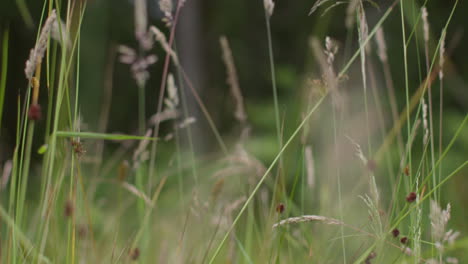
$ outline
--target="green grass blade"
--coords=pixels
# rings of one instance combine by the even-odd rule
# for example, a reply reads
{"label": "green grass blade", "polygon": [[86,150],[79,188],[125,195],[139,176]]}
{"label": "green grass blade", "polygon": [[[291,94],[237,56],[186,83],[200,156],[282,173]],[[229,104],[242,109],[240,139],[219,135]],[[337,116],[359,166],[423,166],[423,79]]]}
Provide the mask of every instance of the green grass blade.
{"label": "green grass blade", "polygon": [[7,27],[3,34],[2,43],[2,61],[0,85],[0,128],[2,123],[3,110],[4,98],[6,87],[7,74],[8,62],[8,54],[9,32],[9,28]]}
{"label": "green grass blade", "polygon": [[150,137],[139,136],[120,134],[110,134],[104,133],[84,132],[62,131],[57,131],[56,134],[57,137],[66,137],[70,138],[73,137],[77,137],[89,139],[113,140],[121,141],[126,140],[150,140],[152,141],[157,139],[158,138]]}

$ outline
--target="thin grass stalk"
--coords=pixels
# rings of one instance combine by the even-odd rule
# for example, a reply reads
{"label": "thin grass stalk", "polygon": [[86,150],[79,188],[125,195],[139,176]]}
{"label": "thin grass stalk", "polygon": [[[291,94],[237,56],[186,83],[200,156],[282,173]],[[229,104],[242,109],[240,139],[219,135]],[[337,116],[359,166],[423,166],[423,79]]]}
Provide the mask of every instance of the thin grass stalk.
{"label": "thin grass stalk", "polygon": [[[17,105],[17,121],[16,136],[16,140],[13,157],[12,161],[13,165],[11,174],[9,196],[9,203],[8,214],[13,216],[14,212],[14,208],[16,199],[15,200],[17,189],[18,174],[19,168],[18,169],[19,164],[18,160],[19,154],[20,135],[21,119],[21,103],[20,96],[18,96]],[[12,256],[12,263],[16,263],[17,247],[16,249],[17,241],[16,237],[16,232],[13,228],[13,230],[9,232],[11,233],[11,241],[10,246],[14,247],[9,249],[9,250]]]}
{"label": "thin grass stalk", "polygon": [[[191,168],[191,172],[196,184],[198,184],[198,177],[197,170],[195,166],[195,158],[194,141],[192,135],[192,130],[191,126],[187,126],[186,133],[190,152]],[[182,106],[183,114],[184,112],[184,117],[188,117],[189,116],[189,112],[186,92],[186,88],[183,81],[182,74],[179,68],[177,68],[177,77],[180,88]],[[174,46],[176,46],[176,43],[174,43]]]}
{"label": "thin grass stalk", "polygon": [[[434,166],[435,154],[434,147],[433,124],[433,115],[432,110],[433,112],[432,95],[432,83],[429,83],[427,92],[428,96],[429,108],[429,138],[430,142],[429,142],[431,150],[431,163],[432,167]],[[429,39],[429,26],[427,18],[427,11],[426,7],[422,7],[422,15],[424,32],[424,43],[425,57],[426,71],[428,75],[430,74],[429,67]],[[433,186],[437,185],[437,178],[435,174],[433,176]],[[439,195],[436,190],[434,193],[436,200]]]}
{"label": "thin grass stalk", "polygon": [[[454,4],[450,14],[444,27],[443,31],[447,32],[446,31],[451,21],[459,2],[459,0],[457,0]],[[434,172],[435,168],[438,167],[440,162],[442,162],[442,157],[440,157],[438,161],[432,166],[431,171],[431,177]],[[436,59],[437,59],[436,54],[434,54],[429,71],[432,72]],[[444,39],[440,38],[436,50],[439,50],[442,44],[443,44],[443,40]],[[468,117],[468,115],[464,118],[463,124],[465,123]],[[442,156],[444,156],[448,152],[446,151],[445,150]],[[425,85],[427,88],[428,84],[426,81]],[[429,179],[425,178],[424,183]],[[449,143],[453,144],[453,140]],[[458,130],[456,134],[457,136],[459,131]],[[422,186],[424,185],[423,183]]]}
{"label": "thin grass stalk", "polygon": [[213,133],[222,151],[225,156],[228,156],[228,151],[227,147],[222,138],[213,120],[201,98],[198,93],[189,77],[185,71],[180,65],[179,67],[180,71],[184,80],[187,84],[193,96],[203,113]]}
{"label": "thin grass stalk", "polygon": [[[169,68],[171,59],[171,55],[168,53],[166,53],[163,69],[161,84],[159,88],[158,105],[157,103],[156,114],[162,111],[164,96],[166,89],[166,85]],[[175,14],[174,19],[171,26],[170,35],[168,43],[169,47],[172,47],[175,39],[175,32],[177,25],[181,9],[184,1],[178,1],[178,2]],[[151,148],[150,159],[148,176],[150,180],[154,177],[154,171],[156,156],[157,145],[157,141],[151,143]],[[159,130],[160,122],[157,122],[154,127],[153,133],[153,137],[157,138],[159,134]]]}
{"label": "thin grass stalk", "polygon": [[[407,52],[406,37],[406,33],[404,17],[404,4],[403,6],[404,1],[401,1],[400,4],[401,28],[402,26],[402,39],[403,49],[404,65],[405,87],[405,96],[407,108],[406,107],[407,133],[407,139],[411,138],[411,126],[410,111],[408,106],[410,105],[409,100],[409,86],[408,65]],[[412,170],[412,160],[411,149],[408,149],[407,152],[409,163],[408,162],[409,170],[411,173]],[[412,175],[410,174],[409,177],[410,183],[412,180]]]}
{"label": "thin grass stalk", "polygon": [[[386,45],[383,28],[382,27],[378,29],[376,37],[379,51],[379,58],[381,62],[383,67],[384,75],[387,91],[388,96],[392,114],[393,126],[395,126],[398,121],[398,110],[396,98],[394,85],[387,54]],[[397,141],[399,150],[399,154],[402,155],[404,150],[403,141],[400,131],[397,131]]]}
{"label": "thin grass stalk", "polygon": [[[104,83],[103,100],[101,105],[101,109],[98,124],[98,133],[105,133],[107,129],[108,122],[110,110],[112,103],[113,81],[113,76],[115,57],[116,47],[112,44],[108,51],[107,58],[106,70],[104,76]],[[97,161],[94,170],[94,174],[98,175],[102,162],[102,158],[104,149],[104,141],[98,141],[96,147],[96,157]]]}
{"label": "thin grass stalk", "polygon": [[[386,20],[395,7],[401,0],[395,0],[392,4],[387,10],[376,24],[373,29],[369,34],[366,39],[362,42],[362,46],[364,46],[373,38],[376,33],[378,29]],[[360,54],[361,45],[358,49],[344,66],[338,75],[338,79],[343,78],[347,71],[348,71],[352,64],[357,58]]]}
{"label": "thin grass stalk", "polygon": [[245,210],[250,203],[264,181],[278,161],[281,156],[299,132],[307,122],[312,115],[318,108],[326,97],[324,95],[308,113],[304,118],[297,128],[286,142],[273,161],[249,196],[228,230],[210,259],[209,263],[212,264],[215,260],[224,244],[229,235],[232,231],[236,225]]}
{"label": "thin grass stalk", "polygon": [[[26,145],[22,146],[22,152],[21,159],[20,172],[18,182],[18,192],[16,202],[16,213],[15,220],[19,223],[20,229],[23,221],[23,211],[26,198],[26,192],[30,169],[31,152],[32,146],[32,142],[34,134],[34,130],[35,120],[31,117],[27,122],[26,119],[26,113],[24,118],[27,124],[24,128],[24,133],[27,129],[26,138]],[[32,91],[32,99],[29,100],[32,101],[32,105],[38,105],[38,99],[40,84],[41,67],[42,59],[38,59],[35,71],[35,75],[30,82]]]}
{"label": "thin grass stalk", "polygon": [[361,0],[357,13],[359,24],[358,30],[359,34],[360,55],[361,63],[361,70],[363,86],[364,103],[364,107],[366,118],[366,126],[368,154],[370,156],[372,156],[371,148],[371,135],[369,125],[369,112],[368,107],[367,88],[368,90],[367,81],[366,58],[366,49],[369,47],[362,41],[367,38],[368,34],[368,29],[365,12],[362,2]]}
{"label": "thin grass stalk", "polygon": [[[272,10],[270,11],[265,5],[265,21],[267,29],[268,51],[271,78],[271,82],[273,91],[274,106],[275,110],[275,115],[277,135],[278,145],[279,143],[279,149],[283,148],[282,147],[282,141],[280,125],[280,119],[278,99],[278,94],[276,80],[276,74],[274,61],[273,48],[270,20],[272,14]],[[282,163],[280,158],[280,168]]]}
{"label": "thin grass stalk", "polygon": [[[337,136],[338,133],[336,111],[335,107],[332,104],[333,126],[334,149],[334,150],[336,166],[337,188],[338,196],[338,205],[339,209],[340,221],[344,221],[343,208],[342,197],[341,174],[339,158],[338,159],[339,153],[339,148]],[[345,242],[344,238],[345,236],[344,233],[344,229],[342,225],[340,228],[341,240],[341,244],[343,256],[343,263],[347,263],[346,250]]]}
{"label": "thin grass stalk", "polygon": [[[52,189],[53,177],[55,165],[57,148],[57,132],[59,128],[59,124],[62,107],[62,103],[67,87],[66,82],[68,78],[67,73],[67,62],[68,54],[66,49],[62,48],[61,51],[61,59],[59,73],[59,78],[57,90],[57,95],[55,105],[52,133],[50,137],[50,142],[48,154],[48,160],[45,178],[46,183],[45,186],[45,191],[41,199],[41,217],[45,217],[45,221],[41,221],[39,225],[38,238],[41,238],[40,248],[39,252],[42,254],[45,250],[46,243],[48,235],[50,217],[47,212],[49,206],[48,201],[53,197],[49,197],[52,193]],[[58,13],[58,22],[60,26],[61,21]]]}
{"label": "thin grass stalk", "polygon": [[[441,41],[439,52],[439,84],[440,88],[439,115],[439,151],[438,149],[439,155],[439,159],[442,152],[443,126],[443,102],[444,80],[443,82],[444,76],[444,72],[445,50],[445,45],[446,31],[445,28],[442,32]],[[440,164],[439,169],[438,181],[440,182],[442,177],[442,164]]]}
{"label": "thin grass stalk", "polygon": [[[405,204],[405,206],[400,212],[400,216],[396,219],[394,224],[389,230],[389,232],[398,226],[403,220],[410,212],[411,210],[415,208],[427,198],[431,196],[435,189],[439,188],[455,175],[457,173],[467,165],[468,165],[468,161],[466,161],[456,169],[445,178],[437,184],[438,185],[431,189],[424,197],[420,198],[419,202],[413,206],[406,212],[406,208],[408,208],[408,204]],[[421,184],[418,193],[420,193],[423,187],[428,181],[432,179],[432,175],[435,171],[444,158],[448,153],[451,148],[460,135],[465,125],[468,120],[468,115],[466,115],[463,121],[458,128],[449,144],[448,144],[443,153],[437,162],[436,161],[435,167],[431,168],[430,172],[424,177],[423,176],[424,180]]]}
{"label": "thin grass stalk", "polygon": [[[75,98],[73,114],[73,123],[74,125],[73,130],[79,132],[81,130],[79,122],[79,110],[78,108],[79,104],[80,72],[80,54],[81,48],[80,35],[80,31],[78,31],[76,41],[77,45],[76,70]],[[76,188],[74,184],[76,177],[74,171],[75,166],[79,166],[79,158],[80,153],[75,153],[76,155],[71,154],[71,168],[69,188],[70,188],[69,195],[69,200],[75,205],[77,205],[77,195]],[[71,263],[74,264],[75,262],[76,236],[76,218],[74,213],[72,213],[71,218],[72,221],[70,222],[68,227],[69,231],[68,241],[71,242],[71,257],[70,255]],[[78,159],[75,159],[76,156]],[[83,12],[84,15],[84,9]]]}
{"label": "thin grass stalk", "polygon": [[[22,246],[30,252],[32,256],[29,257],[34,258],[32,259],[37,258],[39,264],[40,263],[51,263],[49,259],[43,255],[37,252],[33,245],[27,237],[21,230],[17,225],[16,221],[6,212],[4,208],[0,204],[0,215],[3,221],[5,221],[9,228],[14,230],[17,236],[18,240]],[[16,254],[13,253],[13,263],[16,262]]]}
{"label": "thin grass stalk", "polygon": [[[9,37],[9,25],[7,25],[2,37],[2,62],[1,60],[2,69],[0,73],[0,125],[1,128],[3,114],[4,102],[4,98],[6,87],[7,76],[8,70],[8,59]],[[1,129],[0,131],[0,136],[1,134]]]}

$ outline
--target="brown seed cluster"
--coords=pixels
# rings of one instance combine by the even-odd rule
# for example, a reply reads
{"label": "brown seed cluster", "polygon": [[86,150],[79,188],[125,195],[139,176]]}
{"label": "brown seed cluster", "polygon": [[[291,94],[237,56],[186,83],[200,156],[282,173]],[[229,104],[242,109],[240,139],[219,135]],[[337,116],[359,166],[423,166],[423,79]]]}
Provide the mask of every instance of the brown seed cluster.
{"label": "brown seed cluster", "polygon": [[397,228],[396,228],[392,230],[392,234],[395,238],[399,236],[400,232]]}
{"label": "brown seed cluster", "polygon": [[133,261],[139,260],[138,259],[140,255],[140,251],[139,248],[135,248],[131,250],[130,253],[130,259]]}
{"label": "brown seed cluster", "polygon": [[28,113],[28,118],[33,121],[37,121],[41,119],[42,118],[42,114],[41,107],[39,104],[31,104]]}
{"label": "brown seed cluster", "polygon": [[73,140],[72,139],[71,144],[75,153],[80,157],[86,153],[86,150],[84,148],[82,143],[78,140]]}

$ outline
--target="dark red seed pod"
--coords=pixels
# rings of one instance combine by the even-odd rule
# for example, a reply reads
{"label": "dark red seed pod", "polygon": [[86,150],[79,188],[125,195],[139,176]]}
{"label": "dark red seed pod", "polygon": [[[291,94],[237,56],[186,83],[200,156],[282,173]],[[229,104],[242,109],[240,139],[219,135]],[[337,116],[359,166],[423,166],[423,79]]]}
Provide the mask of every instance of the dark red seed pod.
{"label": "dark red seed pod", "polygon": [[28,118],[31,120],[36,121],[40,120],[42,117],[42,113],[41,108],[39,104],[31,104],[29,110],[28,114]]}
{"label": "dark red seed pod", "polygon": [[392,234],[394,237],[398,237],[400,233],[400,231],[396,228],[392,230]]}
{"label": "dark red seed pod", "polygon": [[279,203],[276,207],[276,212],[280,214],[284,212],[285,208],[285,207],[283,203]]}
{"label": "dark red seed pod", "polygon": [[403,244],[407,244],[408,242],[408,238],[406,237],[402,237],[404,238],[401,238],[400,242]]}
{"label": "dark red seed pod", "polygon": [[411,192],[411,194],[410,192],[406,198],[407,202],[411,203],[415,201],[417,197],[417,194],[415,192]]}

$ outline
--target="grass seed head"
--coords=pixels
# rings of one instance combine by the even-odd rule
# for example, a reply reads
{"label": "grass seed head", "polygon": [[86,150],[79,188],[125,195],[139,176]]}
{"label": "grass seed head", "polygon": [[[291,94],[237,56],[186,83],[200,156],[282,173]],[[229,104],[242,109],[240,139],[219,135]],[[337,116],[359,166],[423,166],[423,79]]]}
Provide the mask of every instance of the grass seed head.
{"label": "grass seed head", "polygon": [[408,242],[408,238],[406,237],[404,237],[400,239],[400,242],[403,244],[407,244]]}
{"label": "grass seed head", "polygon": [[417,194],[414,192],[412,192],[408,194],[406,198],[407,202],[411,203],[415,201],[417,197]]}
{"label": "grass seed head", "polygon": [[37,121],[41,119],[42,118],[42,114],[41,107],[39,104],[32,104],[29,109],[28,114],[28,118],[33,121]]}
{"label": "grass seed head", "polygon": [[281,214],[283,213],[285,209],[285,205],[283,203],[279,203],[276,207],[276,212],[280,214]]}

